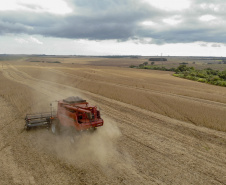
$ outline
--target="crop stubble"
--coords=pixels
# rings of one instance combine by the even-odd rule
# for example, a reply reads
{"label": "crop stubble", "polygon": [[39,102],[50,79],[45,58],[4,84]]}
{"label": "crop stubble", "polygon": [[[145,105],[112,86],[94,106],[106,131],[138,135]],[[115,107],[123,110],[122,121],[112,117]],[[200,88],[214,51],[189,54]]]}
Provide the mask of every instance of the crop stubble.
{"label": "crop stubble", "polygon": [[[226,179],[226,145],[226,137],[224,133],[192,125],[188,122],[213,128],[225,131],[225,89],[218,87],[173,78],[168,73],[139,71],[123,68],[74,65],[74,67],[66,65],[33,65],[25,63],[10,63],[0,72],[0,91],[2,106],[1,123],[0,127],[1,137],[0,151],[2,171],[1,181],[5,184],[11,183],[26,184],[48,184],[61,182],[67,184],[110,184],[114,183],[137,184],[226,184]],[[73,148],[68,144],[69,138],[65,137],[56,138],[49,134],[47,130],[36,130],[29,132],[23,131],[24,117],[27,112],[32,112],[48,110],[50,101],[75,94],[85,97],[91,102],[101,107],[106,123],[105,127],[101,128],[93,136],[87,135],[78,139]],[[94,138],[97,142],[91,142]],[[5,159],[10,165],[6,165]],[[86,155],[88,153],[93,156]]]}

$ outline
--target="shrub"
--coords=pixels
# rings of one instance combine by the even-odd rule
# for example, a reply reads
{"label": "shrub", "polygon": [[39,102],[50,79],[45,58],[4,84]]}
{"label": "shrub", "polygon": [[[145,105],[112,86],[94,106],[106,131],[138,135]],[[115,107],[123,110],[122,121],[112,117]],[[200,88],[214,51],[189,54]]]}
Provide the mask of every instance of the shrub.
{"label": "shrub", "polygon": [[218,73],[218,76],[223,79],[226,80],[226,70],[223,71]]}
{"label": "shrub", "polygon": [[188,79],[193,80],[200,82],[206,83],[223,86],[226,86],[226,70],[224,71],[214,70],[210,68],[207,68],[203,70],[195,70],[194,67],[188,67],[185,65],[181,65],[175,70],[176,72],[176,76],[174,73],[174,76],[180,77]]}
{"label": "shrub", "polygon": [[128,66],[131,68],[135,68],[137,66],[133,65]]}
{"label": "shrub", "polygon": [[[143,69],[148,69],[166,71],[173,71],[177,72],[172,75],[176,77],[185,78],[191,80],[197,81],[199,82],[212,84],[226,87],[226,70],[222,71],[216,70],[210,69],[212,68],[207,68],[203,70],[195,70],[195,68],[193,67],[187,67],[187,66],[183,64],[178,66],[177,68],[173,68],[167,69],[166,67],[162,66],[153,66],[144,65],[147,63],[142,63],[144,64],[140,64],[138,68]],[[130,67],[132,68],[136,66],[132,65]]]}
{"label": "shrub", "polygon": [[205,78],[198,78],[198,80],[196,81],[206,83],[207,82]]}
{"label": "shrub", "polygon": [[217,85],[226,87],[226,81],[217,81]]}
{"label": "shrub", "polygon": [[196,72],[197,76],[201,78],[206,78],[208,76],[206,71],[204,70]]}

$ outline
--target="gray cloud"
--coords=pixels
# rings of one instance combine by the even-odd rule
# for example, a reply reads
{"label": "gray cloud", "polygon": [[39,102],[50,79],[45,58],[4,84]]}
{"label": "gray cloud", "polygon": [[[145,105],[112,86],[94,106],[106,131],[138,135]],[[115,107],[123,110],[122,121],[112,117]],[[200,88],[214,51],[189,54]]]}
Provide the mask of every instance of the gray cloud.
{"label": "gray cloud", "polygon": [[221,45],[219,44],[212,44],[211,47],[221,47]]}
{"label": "gray cloud", "polygon": [[[52,37],[79,39],[102,40],[115,39],[123,41],[129,39],[139,40],[142,42],[159,44],[170,43],[188,43],[198,41],[220,43],[226,43],[226,25],[225,21],[226,15],[225,11],[226,3],[222,0],[211,1],[197,0],[192,0],[191,6],[189,9],[181,11],[166,11],[155,8],[149,5],[136,0],[65,0],[73,10],[73,13],[63,15],[59,15],[47,13],[41,13],[25,11],[0,11],[0,34],[2,35],[10,33],[17,34],[37,34]],[[212,15],[215,19],[207,21],[199,19],[204,15]],[[165,19],[175,19],[175,15],[178,22],[177,24],[172,24],[162,21]],[[143,21],[152,21],[154,25],[142,25]],[[39,6],[33,6],[29,4],[29,8],[37,9]],[[145,41],[145,39],[151,39],[151,41]]]}
{"label": "gray cloud", "polygon": [[202,44],[198,44],[203,47],[207,47],[209,46],[205,43],[200,43]]}

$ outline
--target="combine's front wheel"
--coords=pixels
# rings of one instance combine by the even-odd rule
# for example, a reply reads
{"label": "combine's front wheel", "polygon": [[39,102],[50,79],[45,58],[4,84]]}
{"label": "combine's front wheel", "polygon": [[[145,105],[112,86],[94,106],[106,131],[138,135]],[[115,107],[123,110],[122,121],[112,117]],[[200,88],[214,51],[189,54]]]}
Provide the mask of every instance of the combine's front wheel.
{"label": "combine's front wheel", "polygon": [[28,123],[26,123],[24,127],[24,128],[26,131],[30,130],[30,126],[29,128]]}

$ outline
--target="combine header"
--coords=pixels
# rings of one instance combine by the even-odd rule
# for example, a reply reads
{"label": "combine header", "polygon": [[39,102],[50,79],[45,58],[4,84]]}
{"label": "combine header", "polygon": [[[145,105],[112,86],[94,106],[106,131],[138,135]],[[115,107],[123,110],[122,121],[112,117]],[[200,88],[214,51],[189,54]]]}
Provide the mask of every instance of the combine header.
{"label": "combine header", "polygon": [[50,127],[52,132],[55,134],[55,133],[60,132],[61,128],[71,127],[78,131],[89,130],[94,130],[98,127],[103,126],[103,120],[100,115],[100,111],[98,111],[96,106],[90,106],[88,102],[78,97],[68,97],[68,98],[61,100],[58,101],[57,114],[52,111],[47,113],[31,114],[27,114],[25,118],[26,123],[25,125],[25,129],[28,130],[33,127],[43,126]]}

